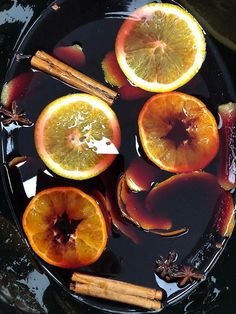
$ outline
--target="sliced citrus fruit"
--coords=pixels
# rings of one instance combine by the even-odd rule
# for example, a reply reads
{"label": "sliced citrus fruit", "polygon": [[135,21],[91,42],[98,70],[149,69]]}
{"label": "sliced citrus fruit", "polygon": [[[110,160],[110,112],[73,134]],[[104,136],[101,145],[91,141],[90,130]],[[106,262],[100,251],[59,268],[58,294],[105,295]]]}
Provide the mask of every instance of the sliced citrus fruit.
{"label": "sliced citrus fruit", "polygon": [[172,237],[179,236],[187,232],[189,230],[184,227],[176,229],[172,228],[172,221],[170,217],[165,217],[165,215],[158,215],[158,210],[155,210],[151,213],[145,205],[145,201],[149,194],[141,192],[135,193],[129,189],[125,176],[122,176],[119,181],[117,189],[117,199],[119,207],[124,217],[131,221],[136,225],[146,231],[151,232],[164,237]]}
{"label": "sliced citrus fruit", "polygon": [[218,168],[217,175],[219,184],[226,190],[230,190],[236,188],[236,137],[236,103],[228,102],[230,103],[220,105],[218,108],[218,112],[220,117],[221,124],[219,130],[220,144],[218,164]]}
{"label": "sliced citrus fruit", "polygon": [[151,93],[140,88],[136,86],[134,86],[129,83],[126,85],[122,86],[118,88],[118,92],[120,99],[129,101],[133,101],[138,100],[143,98],[147,98],[151,96],[152,95]]}
{"label": "sliced citrus fruit", "polygon": [[125,172],[125,176],[126,182],[130,190],[135,192],[148,191],[156,184],[164,180],[169,177],[169,174],[152,164],[147,162],[142,157],[138,157],[133,160],[132,161],[129,166]]}
{"label": "sliced citrus fruit", "polygon": [[140,138],[144,150],[150,160],[162,169],[171,172],[188,172],[201,169],[210,163],[217,153],[219,145],[219,138],[217,124],[213,115],[201,101],[193,96],[178,92],[170,92],[156,95],[149,99],[143,107],[139,115],[138,121]]}
{"label": "sliced citrus fruit", "polygon": [[54,187],[42,191],[32,198],[24,213],[22,222],[25,233],[32,248],[36,254],[40,256],[43,260],[52,265],[64,268],[74,268],[91,264],[98,260],[105,248],[107,240],[106,224],[99,206],[97,202],[92,197],[78,189],[73,187]]}
{"label": "sliced citrus fruit", "polygon": [[102,177],[102,181],[104,185],[105,189],[105,199],[107,207],[108,210],[113,224],[119,231],[133,242],[136,244],[138,244],[142,243],[143,239],[143,237],[141,233],[139,228],[138,228],[124,217],[117,203],[116,196],[116,187],[114,184],[114,178],[116,178],[117,167],[117,163],[112,165],[114,171],[111,173],[110,171],[105,173]]}
{"label": "sliced citrus fruit", "polygon": [[136,10],[122,25],[118,33],[116,41],[116,53],[118,62],[121,68],[127,77],[132,83],[145,90],[156,92],[163,92],[173,90],[183,85],[191,79],[199,70],[205,58],[206,46],[203,32],[200,26],[193,16],[185,10],[177,5],[162,3],[151,3]]}
{"label": "sliced citrus fruit", "polygon": [[218,200],[218,210],[213,227],[222,237],[230,237],[234,229],[235,225],[235,210],[234,201],[231,193],[227,191],[225,191],[225,193],[221,195]]}
{"label": "sliced citrus fruit", "polygon": [[105,219],[107,230],[108,235],[111,235],[112,231],[112,225],[111,218],[108,207],[105,196],[98,190],[96,189],[92,189],[89,193],[98,203],[102,211],[104,219]]}
{"label": "sliced citrus fruit", "polygon": [[117,61],[115,51],[109,51],[105,56],[102,62],[102,67],[104,74],[104,78],[106,82],[113,86],[117,86],[118,88],[118,92],[120,99],[129,101],[136,100],[147,97],[151,95],[151,93],[144,90],[136,86],[131,85],[122,71]]}
{"label": "sliced citrus fruit", "polygon": [[49,169],[61,176],[67,178],[81,180],[96,176],[108,168],[113,161],[118,152],[120,144],[120,129],[118,120],[113,110],[103,101],[97,97],[82,93],[80,94],[71,94],[57,99],[44,108],[37,121],[35,127],[35,145],[39,155]]}
{"label": "sliced citrus fruit", "polygon": [[126,77],[122,71],[121,70],[117,62],[117,59],[114,51],[109,51],[105,56],[101,63],[104,74],[105,81],[112,85],[113,86],[117,86],[119,87],[124,86],[128,84],[128,81]]}
{"label": "sliced citrus fruit", "polygon": [[158,229],[163,230],[167,230],[171,229],[172,225],[172,221],[164,216],[158,216],[158,212],[156,215],[156,211],[152,213],[145,208],[145,203],[146,193],[138,192],[140,193],[135,193],[129,189],[126,181],[125,176],[122,176],[119,181],[117,189],[117,196],[118,204],[123,215],[128,219],[132,221],[132,222],[145,230],[154,230]]}
{"label": "sliced citrus fruit", "polygon": [[3,86],[1,94],[1,101],[4,107],[10,108],[13,101],[17,101],[23,98],[32,79],[33,79],[34,73],[32,72],[23,72],[23,73],[17,76],[8,82],[6,82]]}
{"label": "sliced citrus fruit", "polygon": [[53,50],[53,55],[65,63],[75,68],[79,68],[85,65],[86,63],[86,57],[81,46],[78,44],[73,44],[75,45],[67,46],[63,46],[55,47]]}

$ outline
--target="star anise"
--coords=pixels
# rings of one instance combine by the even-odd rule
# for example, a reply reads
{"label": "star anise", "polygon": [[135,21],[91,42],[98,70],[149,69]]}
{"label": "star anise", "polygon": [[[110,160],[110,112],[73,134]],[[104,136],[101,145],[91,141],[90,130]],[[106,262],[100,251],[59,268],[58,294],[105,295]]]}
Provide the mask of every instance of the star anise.
{"label": "star anise", "polygon": [[183,266],[182,266],[180,270],[174,274],[174,278],[178,279],[178,286],[180,287],[184,287],[186,284],[191,283],[195,281],[199,281],[205,278],[203,277],[206,277],[195,268],[190,266],[185,266],[187,265]]}
{"label": "star anise", "polygon": [[33,124],[29,119],[25,117],[25,113],[21,111],[17,111],[17,106],[16,101],[13,101],[11,106],[11,110],[9,110],[3,107],[0,110],[0,112],[3,116],[2,122],[4,126],[7,126],[12,123],[29,126]]}
{"label": "star anise", "polygon": [[178,268],[176,264],[175,263],[177,256],[176,252],[172,251],[170,252],[169,253],[167,259],[164,259],[163,256],[160,256],[158,260],[156,260],[156,266],[155,271],[159,276],[161,278],[167,281],[171,281],[174,277],[174,275],[178,270]]}

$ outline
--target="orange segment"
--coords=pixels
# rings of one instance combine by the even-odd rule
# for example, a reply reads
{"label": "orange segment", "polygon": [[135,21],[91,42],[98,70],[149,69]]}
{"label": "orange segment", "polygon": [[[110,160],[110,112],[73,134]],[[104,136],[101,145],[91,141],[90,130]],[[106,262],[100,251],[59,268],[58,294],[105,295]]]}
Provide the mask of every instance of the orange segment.
{"label": "orange segment", "polygon": [[73,187],[55,187],[43,191],[39,193],[31,200],[24,213],[22,222],[25,233],[31,246],[35,253],[39,255],[43,260],[52,265],[64,268],[74,268],[91,264],[97,260],[101,255],[105,248],[107,240],[106,224],[99,206],[95,200],[90,196],[78,189]]}
{"label": "orange segment", "polygon": [[129,189],[126,180],[125,176],[122,176],[119,181],[117,189],[117,196],[118,204],[123,215],[128,219],[132,221],[132,222],[145,230],[151,231],[152,230],[168,230],[172,228],[172,221],[168,218],[160,216],[155,212],[151,213],[145,206],[145,199],[144,194],[140,193],[135,193]]}
{"label": "orange segment", "polygon": [[74,68],[79,68],[85,65],[86,63],[86,57],[81,46],[78,44],[73,44],[75,45],[67,46],[59,46],[54,48],[53,51],[53,55],[59,59],[60,60]]}
{"label": "orange segment", "polygon": [[86,94],[72,94],[57,99],[48,105],[41,113],[35,125],[35,145],[39,155],[49,169],[61,176],[68,178],[81,180],[96,176],[109,167],[117,155],[120,144],[120,130],[119,123],[115,114],[111,108],[103,101],[97,97]]}
{"label": "orange segment", "polygon": [[138,120],[139,132],[143,148],[149,159],[159,167],[164,170],[172,172],[188,172],[204,168],[215,156],[218,150],[219,144],[219,138],[217,125],[213,115],[200,100],[192,96],[178,92],[172,92],[155,95],[146,102],[141,111]]}
{"label": "orange segment", "polygon": [[113,86],[117,86],[120,87],[129,84],[126,77],[119,67],[116,56],[114,51],[111,51],[107,53],[101,63],[104,74],[104,75],[106,82],[107,82]]}
{"label": "orange segment", "polygon": [[136,10],[122,25],[118,33],[116,41],[116,53],[118,62],[121,68],[129,80],[134,84],[146,90],[154,92],[163,92],[173,90],[183,85],[191,79],[199,70],[205,58],[206,46],[203,32],[200,26],[191,14],[182,8],[176,5],[163,3],[151,3]]}

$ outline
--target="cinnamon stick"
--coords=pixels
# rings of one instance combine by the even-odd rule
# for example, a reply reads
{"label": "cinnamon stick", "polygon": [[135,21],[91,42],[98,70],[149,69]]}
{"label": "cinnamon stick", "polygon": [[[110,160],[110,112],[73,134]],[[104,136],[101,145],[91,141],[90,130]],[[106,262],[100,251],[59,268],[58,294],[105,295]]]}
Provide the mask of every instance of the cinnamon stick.
{"label": "cinnamon stick", "polygon": [[37,51],[35,55],[31,59],[31,65],[37,69],[41,70],[77,88],[82,91],[98,97],[106,102],[111,105],[117,96],[116,92],[105,86],[93,79],[78,71],[66,64],[62,62],[43,51]]}
{"label": "cinnamon stick", "polygon": [[131,295],[130,295],[123,293],[119,293],[115,291],[111,290],[108,290],[92,284],[82,284],[77,282],[70,285],[70,289],[77,293],[88,296],[96,297],[108,300],[124,303],[131,305],[137,306],[151,310],[158,310],[158,311],[162,309],[162,305],[160,301],[151,300],[147,298]]}
{"label": "cinnamon stick", "polygon": [[160,290],[158,290],[150,288],[132,284],[115,280],[94,276],[78,273],[74,273],[72,276],[72,281],[78,282],[86,284],[90,284],[98,286],[98,287],[103,289],[112,290],[116,292],[121,293],[128,295],[138,296],[152,300],[162,300],[163,296],[163,292]]}

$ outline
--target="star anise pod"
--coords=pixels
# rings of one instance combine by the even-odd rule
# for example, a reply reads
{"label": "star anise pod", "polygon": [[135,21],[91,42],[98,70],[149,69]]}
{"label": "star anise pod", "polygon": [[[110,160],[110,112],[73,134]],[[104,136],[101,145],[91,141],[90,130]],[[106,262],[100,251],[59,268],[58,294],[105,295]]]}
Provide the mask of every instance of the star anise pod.
{"label": "star anise pod", "polygon": [[170,252],[169,253],[167,259],[164,259],[163,256],[160,256],[159,259],[156,260],[156,266],[155,271],[159,276],[161,278],[167,281],[172,281],[170,280],[174,279],[174,274],[178,271],[178,267],[175,263],[177,256],[176,252],[172,251]]}
{"label": "star anise pod", "polygon": [[174,274],[174,278],[178,279],[178,286],[180,287],[184,287],[186,284],[191,283],[195,281],[199,281],[205,278],[203,277],[206,277],[195,268],[190,266],[183,265],[180,270]]}
{"label": "star anise pod", "polygon": [[16,101],[13,101],[12,103],[11,110],[9,110],[3,107],[0,110],[0,112],[3,116],[2,122],[4,126],[7,126],[12,123],[29,126],[33,124],[29,119],[25,117],[25,113],[17,110],[17,106]]}

